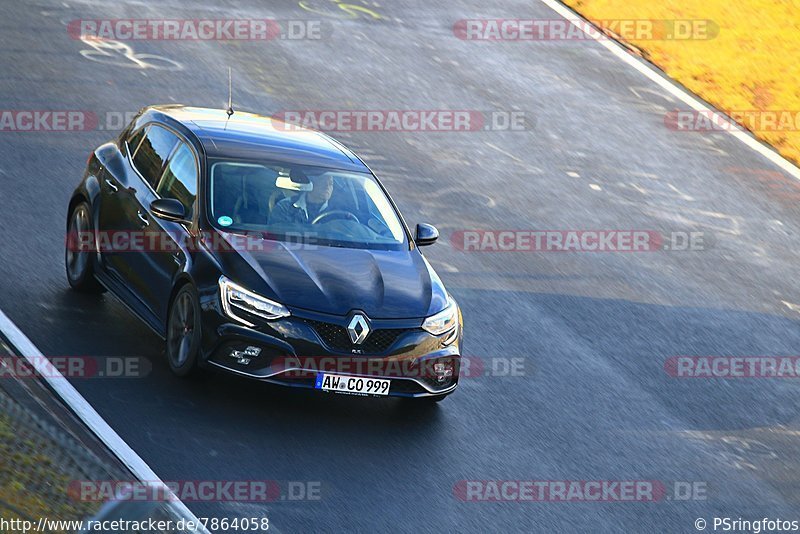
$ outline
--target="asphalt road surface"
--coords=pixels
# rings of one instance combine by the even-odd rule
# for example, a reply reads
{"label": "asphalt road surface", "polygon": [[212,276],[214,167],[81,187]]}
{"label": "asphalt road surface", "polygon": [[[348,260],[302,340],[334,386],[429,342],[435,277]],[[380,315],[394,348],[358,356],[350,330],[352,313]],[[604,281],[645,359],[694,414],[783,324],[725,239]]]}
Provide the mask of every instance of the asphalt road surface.
{"label": "asphalt road surface", "polygon": [[[800,519],[798,415],[800,383],[792,378],[690,379],[670,377],[664,366],[670,356],[783,356],[800,354],[800,307],[794,258],[800,245],[799,183],[727,133],[681,133],[665,126],[665,112],[686,107],[595,42],[472,42],[454,37],[453,22],[467,18],[559,18],[541,2],[468,0],[457,5],[401,0],[349,11],[328,0],[310,0],[304,8],[294,0],[190,3],[34,0],[0,5],[0,93],[5,110],[92,110],[111,131],[0,132],[0,306],[47,356],[147,357],[153,370],[146,378],[73,380],[75,387],[164,480],[271,480],[320,483],[320,499],[308,501],[186,503],[198,516],[232,517],[266,514],[280,531],[645,531],[692,532],[696,518]],[[480,359],[488,370],[510,360],[523,362],[521,371],[462,378],[458,392],[433,409],[412,409],[395,399],[360,399],[280,389],[215,374],[185,381],[170,376],[161,341],[110,296],[88,297],[69,292],[62,263],[67,202],[91,150],[121,129],[114,117],[158,102],[223,107],[227,99],[227,66],[233,68],[235,106],[265,115],[286,110],[472,110],[526,113],[524,131],[404,132],[345,132],[332,134],[361,154],[384,181],[410,224],[427,221],[439,227],[443,238],[425,253],[462,306],[466,324],[465,355]],[[131,41],[128,57],[71,38],[66,25],[75,19],[235,18],[309,19],[321,21],[321,39],[238,42]],[[451,243],[452,233],[471,229],[554,230],[635,229],[659,232],[704,232],[704,250],[633,252],[465,252]],[[453,488],[462,480],[649,480],[662,482],[672,498],[651,502],[476,502],[457,499]],[[675,481],[704,489],[688,500],[674,499]]]}

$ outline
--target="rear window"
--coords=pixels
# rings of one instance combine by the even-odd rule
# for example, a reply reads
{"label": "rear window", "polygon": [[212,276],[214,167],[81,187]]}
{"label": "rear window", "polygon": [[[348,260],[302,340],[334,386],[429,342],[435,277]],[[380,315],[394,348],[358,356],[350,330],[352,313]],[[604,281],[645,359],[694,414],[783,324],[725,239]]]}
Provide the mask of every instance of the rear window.
{"label": "rear window", "polygon": [[157,189],[157,193],[164,198],[176,199],[182,203],[186,211],[186,219],[192,219],[193,209],[196,196],[198,172],[193,152],[185,143],[181,143],[171,158]]}
{"label": "rear window", "polygon": [[145,180],[151,187],[155,188],[158,181],[162,174],[165,161],[176,144],[178,140],[177,136],[168,130],[157,125],[152,125],[148,127],[140,146],[134,155],[133,162],[136,168]]}
{"label": "rear window", "polygon": [[146,128],[140,128],[138,131],[132,132],[126,141],[128,148],[128,150],[131,155],[135,154],[137,150],[140,145],[145,133]]}

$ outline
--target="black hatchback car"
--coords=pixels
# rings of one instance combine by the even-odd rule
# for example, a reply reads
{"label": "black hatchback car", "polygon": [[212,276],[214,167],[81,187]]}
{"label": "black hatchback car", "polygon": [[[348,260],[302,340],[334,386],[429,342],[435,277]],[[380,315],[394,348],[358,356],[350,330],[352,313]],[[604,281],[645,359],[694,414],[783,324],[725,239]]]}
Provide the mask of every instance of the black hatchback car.
{"label": "black hatchback car", "polygon": [[273,383],[355,395],[412,397],[438,401],[457,388],[463,331],[460,309],[418,247],[432,244],[439,235],[433,226],[418,223],[412,235],[382,184],[355,154],[329,136],[254,114],[178,106],[156,106],[143,109],[117,139],[99,147],[90,155],[85,175],[70,200],[67,223],[66,270],[72,288],[89,292],[110,291],[166,341],[166,358],[173,373],[184,377],[198,367],[210,367]]}

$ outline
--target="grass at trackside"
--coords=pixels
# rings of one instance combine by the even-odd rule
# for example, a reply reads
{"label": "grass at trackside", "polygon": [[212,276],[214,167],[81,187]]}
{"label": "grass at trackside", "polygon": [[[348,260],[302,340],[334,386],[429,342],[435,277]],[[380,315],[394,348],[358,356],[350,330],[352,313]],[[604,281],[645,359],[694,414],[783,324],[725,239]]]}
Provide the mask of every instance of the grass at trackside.
{"label": "grass at trackside", "polygon": [[0,414],[0,517],[7,519],[27,519],[35,522],[41,517],[66,520],[84,518],[97,506],[93,503],[83,503],[66,495],[70,480],[53,458],[43,452],[43,444],[33,433],[20,435],[20,428],[15,428],[13,420],[5,414]]}
{"label": "grass at trackside", "polygon": [[[800,7],[795,3],[770,0],[566,0],[567,4],[586,18],[595,20],[628,19],[702,19],[711,20],[719,26],[719,34],[711,39],[673,40],[629,40],[631,44],[643,51],[648,59],[664,70],[667,74],[723,111],[800,111]],[[779,150],[783,155],[796,163],[800,162],[800,131],[789,131],[790,125],[771,129],[767,127],[753,133]],[[794,126],[800,126],[795,119]]]}

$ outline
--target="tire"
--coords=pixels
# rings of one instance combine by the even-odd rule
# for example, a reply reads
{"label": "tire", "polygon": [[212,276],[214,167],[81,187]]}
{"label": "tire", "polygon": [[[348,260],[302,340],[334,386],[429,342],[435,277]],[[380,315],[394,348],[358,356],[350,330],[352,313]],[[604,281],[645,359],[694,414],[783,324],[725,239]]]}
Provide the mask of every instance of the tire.
{"label": "tire", "polygon": [[97,294],[102,293],[106,290],[94,277],[93,250],[81,250],[80,245],[81,241],[80,236],[92,231],[91,214],[89,206],[86,202],[81,202],[75,206],[68,216],[67,237],[65,245],[65,263],[67,278],[71,288],[79,292]]}
{"label": "tire", "polygon": [[166,354],[169,367],[174,374],[181,377],[187,377],[196,371],[201,344],[201,322],[199,300],[196,289],[190,284],[185,284],[176,294],[169,309],[167,325]]}

